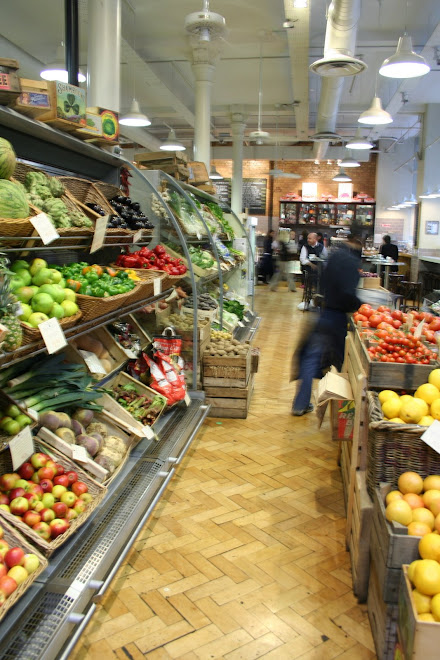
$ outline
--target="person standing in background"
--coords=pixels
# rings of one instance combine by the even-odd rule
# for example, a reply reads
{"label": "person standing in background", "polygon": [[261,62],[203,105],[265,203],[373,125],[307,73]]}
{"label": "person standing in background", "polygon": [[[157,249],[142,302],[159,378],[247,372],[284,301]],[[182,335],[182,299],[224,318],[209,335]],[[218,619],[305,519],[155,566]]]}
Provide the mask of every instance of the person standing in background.
{"label": "person standing in background", "polygon": [[318,243],[319,243],[324,246],[324,238],[322,233],[321,232],[317,232],[317,237]]}
{"label": "person standing in background", "polygon": [[308,233],[307,230],[303,230],[299,239],[298,244],[298,253],[300,253],[302,249],[303,246],[307,244]]}
{"label": "person standing in background", "polygon": [[317,270],[317,265],[313,263],[313,257],[319,257],[323,259],[327,258],[328,254],[326,249],[323,244],[318,242],[318,235],[315,233],[310,233],[307,239],[307,243],[301,248],[300,257],[301,266],[304,271],[308,271],[310,273]]}
{"label": "person standing in background", "polygon": [[[391,243],[391,237],[388,235],[383,235],[383,242],[380,248],[379,253],[385,258],[391,257],[394,261],[398,262],[398,249],[397,245]],[[391,272],[398,272],[398,266],[391,266]],[[383,273],[384,268],[381,268]]]}
{"label": "person standing in background", "polygon": [[276,253],[275,272],[270,281],[270,291],[276,291],[280,279],[284,278],[286,279],[289,291],[296,291],[296,286],[293,272],[291,272],[290,264],[293,263],[293,256],[296,255],[297,250],[297,246],[295,238],[295,232],[292,231],[288,240],[283,239],[283,232],[279,232],[276,243],[277,243]]}
{"label": "person standing in background", "polygon": [[274,250],[277,246],[277,243],[274,239],[275,234],[274,230],[269,230],[264,240],[263,247],[263,253],[261,263],[261,273],[265,284],[269,284],[270,281],[274,274],[274,259],[273,254]]}

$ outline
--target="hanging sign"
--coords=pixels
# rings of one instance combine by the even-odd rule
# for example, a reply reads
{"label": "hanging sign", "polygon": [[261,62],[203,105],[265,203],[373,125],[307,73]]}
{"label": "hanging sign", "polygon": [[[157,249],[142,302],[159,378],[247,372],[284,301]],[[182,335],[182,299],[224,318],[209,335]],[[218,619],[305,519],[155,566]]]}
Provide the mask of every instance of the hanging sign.
{"label": "hanging sign", "polygon": [[96,221],[94,234],[91,247],[90,249],[90,253],[93,253],[101,248],[104,243],[106,234],[106,230],[109,218],[107,214],[106,216],[100,216]]}
{"label": "hanging sign", "polygon": [[59,235],[51,221],[49,217],[45,213],[41,213],[31,218],[30,217],[30,221],[39,235],[43,243],[46,245],[59,238]]}
{"label": "hanging sign", "polygon": [[302,182],[302,201],[316,201],[317,197],[317,182]]}
{"label": "hanging sign", "polygon": [[62,328],[57,318],[50,318],[50,319],[39,324],[38,328],[41,334],[49,354],[52,354],[56,352],[67,345],[67,342]]}
{"label": "hanging sign", "polygon": [[21,466],[34,452],[34,446],[33,439],[30,427],[26,426],[13,438],[9,442],[9,447],[11,455],[13,467],[13,471]]}

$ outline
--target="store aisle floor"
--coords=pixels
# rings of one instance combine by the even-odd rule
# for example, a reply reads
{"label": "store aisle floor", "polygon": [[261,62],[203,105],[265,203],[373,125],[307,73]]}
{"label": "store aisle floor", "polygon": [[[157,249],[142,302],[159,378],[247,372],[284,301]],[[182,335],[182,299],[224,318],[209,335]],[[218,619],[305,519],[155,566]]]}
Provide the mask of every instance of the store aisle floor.
{"label": "store aisle floor", "polygon": [[71,657],[75,660],[140,659],[219,660],[253,660],[259,658],[279,660],[362,660],[376,657],[365,605],[359,605],[352,592],[349,555],[345,550],[344,532],[345,520],[340,472],[336,462],[336,446],[329,438],[328,421],[319,432],[314,414],[295,419],[290,414],[293,386],[288,383],[290,358],[301,314],[296,308],[301,293],[291,294],[283,287],[275,294],[260,286],[257,291],[257,308],[263,319],[254,344],[262,350],[250,413],[247,420],[209,419],[191,448],[149,522],[143,530]]}

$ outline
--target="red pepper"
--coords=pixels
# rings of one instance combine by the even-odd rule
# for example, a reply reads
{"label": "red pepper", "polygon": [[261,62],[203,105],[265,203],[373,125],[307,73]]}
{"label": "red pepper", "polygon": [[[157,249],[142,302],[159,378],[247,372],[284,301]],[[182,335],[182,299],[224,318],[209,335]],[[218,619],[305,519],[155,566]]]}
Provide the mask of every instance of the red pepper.
{"label": "red pepper", "polygon": [[154,249],[155,254],[159,256],[166,254],[166,251],[164,247],[160,245],[157,245]]}
{"label": "red pepper", "polygon": [[152,252],[149,248],[145,247],[143,247],[138,251],[139,255],[145,257],[145,258],[149,258],[153,253]]}
{"label": "red pepper", "polygon": [[124,267],[131,268],[141,268],[142,266],[141,262],[139,258],[133,254],[134,255],[129,255],[125,256],[124,261]]}

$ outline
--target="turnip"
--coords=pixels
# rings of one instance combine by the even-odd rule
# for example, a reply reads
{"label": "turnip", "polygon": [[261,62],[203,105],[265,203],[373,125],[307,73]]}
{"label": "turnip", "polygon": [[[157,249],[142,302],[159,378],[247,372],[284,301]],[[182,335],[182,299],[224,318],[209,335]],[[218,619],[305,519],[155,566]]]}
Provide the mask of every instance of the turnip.
{"label": "turnip", "polygon": [[74,432],[70,429],[66,427],[59,427],[54,433],[64,441],[70,444],[75,444],[75,436]]}
{"label": "turnip", "polygon": [[45,427],[52,431],[56,431],[62,425],[62,421],[59,417],[57,412],[53,411],[49,411],[40,415],[39,420],[40,425]]}
{"label": "turnip", "polygon": [[78,421],[77,420],[72,418],[71,420],[71,424],[73,432],[77,435],[84,434],[85,432],[84,426]]}
{"label": "turnip", "polygon": [[98,453],[100,446],[99,441],[95,437],[83,434],[76,437],[76,442],[78,445],[83,446],[92,457]]}
{"label": "turnip", "polygon": [[78,409],[74,414],[72,418],[76,420],[85,427],[87,427],[91,422],[93,418],[93,411],[88,409]]}

